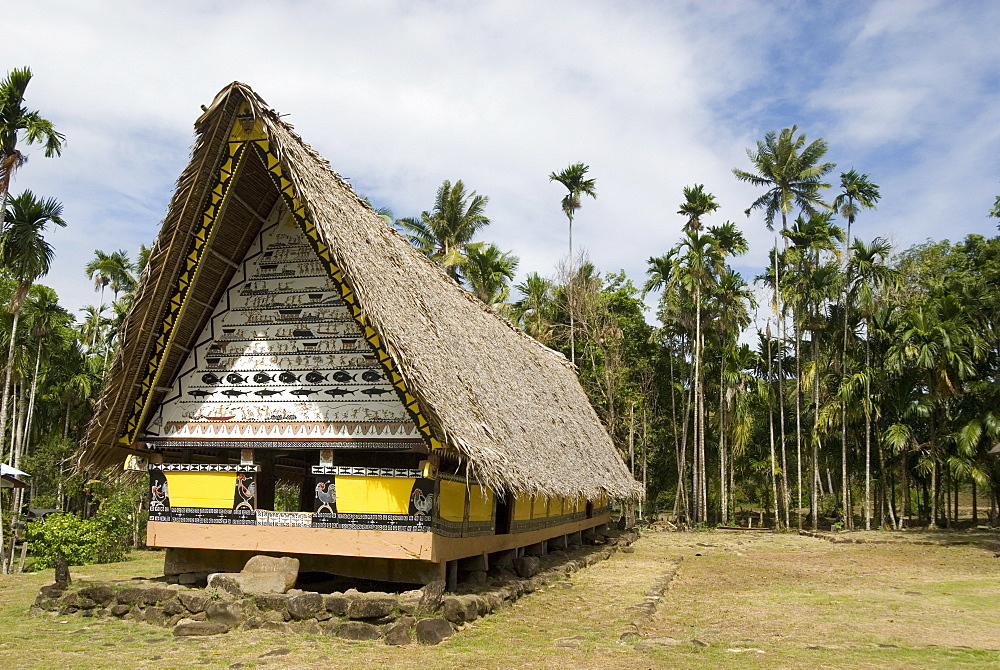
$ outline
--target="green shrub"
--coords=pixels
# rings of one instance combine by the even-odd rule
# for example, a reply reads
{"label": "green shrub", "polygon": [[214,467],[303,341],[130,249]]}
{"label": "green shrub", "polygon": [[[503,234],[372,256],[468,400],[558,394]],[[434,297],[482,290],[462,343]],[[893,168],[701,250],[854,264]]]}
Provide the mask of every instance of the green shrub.
{"label": "green shrub", "polygon": [[58,557],[62,556],[72,565],[121,561],[127,554],[128,526],[118,523],[115,515],[100,513],[91,519],[83,520],[71,513],[54,513],[41,520],[30,522],[26,528],[26,534],[37,570],[52,567]]}

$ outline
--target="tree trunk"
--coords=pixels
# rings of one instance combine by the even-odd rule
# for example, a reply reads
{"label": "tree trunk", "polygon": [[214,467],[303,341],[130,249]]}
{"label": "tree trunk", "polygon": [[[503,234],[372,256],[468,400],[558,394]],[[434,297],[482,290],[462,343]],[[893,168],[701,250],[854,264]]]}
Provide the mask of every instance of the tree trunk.
{"label": "tree trunk", "polygon": [[802,395],[801,388],[801,329],[796,318],[795,323],[796,369],[796,433],[797,437],[796,448],[797,482],[797,529],[802,530],[802,516],[801,511],[803,506],[802,493],[802,425],[801,421],[802,415],[801,399]]}
{"label": "tree trunk", "polygon": [[[9,399],[9,392],[11,388],[16,337],[18,326],[20,309],[13,313],[13,320],[11,329],[4,386],[0,400],[0,455],[5,451],[7,443],[7,432],[6,428],[8,419]],[[13,448],[9,453],[13,454]],[[12,446],[13,440],[10,441]]]}

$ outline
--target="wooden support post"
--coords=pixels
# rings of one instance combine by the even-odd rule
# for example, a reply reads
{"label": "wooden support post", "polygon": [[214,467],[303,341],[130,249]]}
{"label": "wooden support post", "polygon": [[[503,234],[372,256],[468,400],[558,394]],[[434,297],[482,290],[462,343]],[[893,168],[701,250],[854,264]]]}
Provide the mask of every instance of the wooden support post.
{"label": "wooden support post", "polygon": [[21,550],[17,570],[17,574],[22,574],[26,558],[28,547],[28,541],[23,541],[21,546]]}
{"label": "wooden support post", "polygon": [[449,592],[454,592],[457,590],[458,578],[458,560],[447,561],[447,580],[446,587]]}

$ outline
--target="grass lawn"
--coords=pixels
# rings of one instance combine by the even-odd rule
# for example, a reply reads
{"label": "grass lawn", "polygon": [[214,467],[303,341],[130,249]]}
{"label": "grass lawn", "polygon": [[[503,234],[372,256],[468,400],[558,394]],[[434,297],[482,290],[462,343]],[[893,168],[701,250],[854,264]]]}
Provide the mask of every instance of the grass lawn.
{"label": "grass lawn", "polygon": [[[615,668],[885,668],[1000,667],[1000,561],[990,552],[970,546],[927,546],[907,544],[835,544],[791,534],[705,532],[648,534],[635,545],[635,554],[620,553],[480,620],[438,647],[389,647],[383,643],[349,642],[326,636],[300,636],[257,630],[206,638],[174,638],[169,630],[136,623],[67,616],[31,618],[25,614],[40,586],[51,582],[51,574],[0,576],[0,668],[214,667],[219,668],[493,668]],[[123,579],[160,574],[162,554],[138,551],[129,562],[72,568],[74,579]],[[684,558],[660,608],[638,639],[621,639],[645,593],[671,566],[674,557]]]}

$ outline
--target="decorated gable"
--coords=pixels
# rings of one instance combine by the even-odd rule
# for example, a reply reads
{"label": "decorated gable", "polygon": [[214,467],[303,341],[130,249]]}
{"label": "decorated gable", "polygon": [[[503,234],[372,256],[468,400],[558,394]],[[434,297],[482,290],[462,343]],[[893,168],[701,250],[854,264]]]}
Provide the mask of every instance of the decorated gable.
{"label": "decorated gable", "polygon": [[296,221],[279,201],[233,276],[224,296],[170,387],[169,391],[147,425],[145,441],[178,444],[190,442],[258,443],[263,440],[301,440],[301,445],[339,448],[415,448],[424,442],[346,301],[343,292],[318,257]]}

